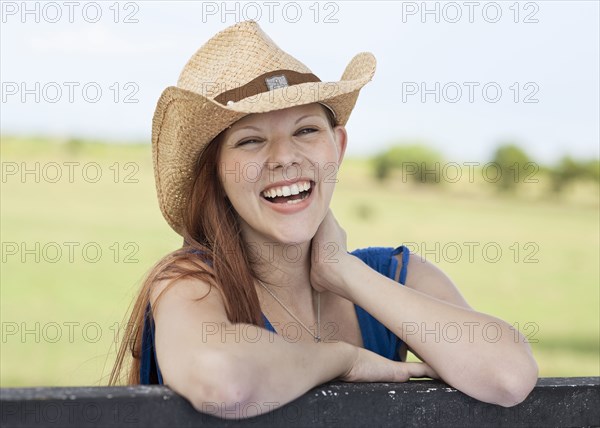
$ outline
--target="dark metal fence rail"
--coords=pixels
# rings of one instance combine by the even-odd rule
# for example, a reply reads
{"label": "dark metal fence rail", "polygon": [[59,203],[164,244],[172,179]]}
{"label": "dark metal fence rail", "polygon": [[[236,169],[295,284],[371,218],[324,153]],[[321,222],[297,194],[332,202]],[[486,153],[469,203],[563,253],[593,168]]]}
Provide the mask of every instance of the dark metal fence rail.
{"label": "dark metal fence rail", "polygon": [[[600,426],[600,377],[580,378],[542,378],[527,399],[519,405],[509,408],[483,403],[437,381],[413,381],[405,383],[355,383],[333,382],[315,388],[288,404],[263,415],[237,420],[217,418],[195,410],[189,402],[166,387],[158,386],[108,387],[15,388],[0,389],[1,427],[48,427],[61,426],[84,427],[192,427],[196,426],[225,427],[239,426],[250,427],[396,427],[400,426],[465,427],[549,427]],[[257,405],[249,403],[235,410],[244,415],[255,415]],[[212,402],[208,407],[220,405]]]}

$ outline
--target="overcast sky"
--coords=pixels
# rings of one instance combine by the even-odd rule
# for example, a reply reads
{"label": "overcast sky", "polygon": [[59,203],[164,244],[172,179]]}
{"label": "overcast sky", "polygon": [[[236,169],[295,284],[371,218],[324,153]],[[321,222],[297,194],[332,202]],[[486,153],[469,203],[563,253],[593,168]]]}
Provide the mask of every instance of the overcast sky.
{"label": "overcast sky", "polygon": [[428,2],[425,9],[422,2],[232,2],[221,2],[28,2],[25,11],[22,2],[3,1],[2,5],[0,66],[2,86],[1,125],[3,134],[42,134],[126,140],[149,140],[151,119],[157,99],[165,87],[176,84],[179,73],[191,55],[214,33],[241,20],[254,18],[278,45],[308,66],[323,81],[338,81],[348,61],[359,51],[372,51],[378,60],[374,80],[364,87],[348,124],[350,140],[346,155],[371,154],[397,141],[424,141],[441,151],[448,159],[458,161],[484,161],[500,141],[518,141],[537,161],[550,162],[567,153],[577,157],[599,156],[599,5],[598,1],[474,2]]}

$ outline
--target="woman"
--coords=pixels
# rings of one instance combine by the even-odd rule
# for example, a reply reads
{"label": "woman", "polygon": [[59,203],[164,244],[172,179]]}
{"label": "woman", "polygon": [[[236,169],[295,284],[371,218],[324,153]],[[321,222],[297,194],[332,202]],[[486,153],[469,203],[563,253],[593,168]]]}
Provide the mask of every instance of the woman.
{"label": "woman", "polygon": [[[537,382],[537,366],[525,339],[502,320],[472,310],[448,277],[401,246],[397,248],[374,247],[347,253],[345,233],[328,209],[347,144],[346,123],[361,89],[374,75],[375,61],[370,53],[361,53],[351,60],[339,82],[322,83],[309,69],[279,48],[252,20],[224,29],[201,47],[185,66],[176,87],[167,88],[159,100],[153,121],[153,155],[158,198],[165,219],[184,239],[184,246],[161,260],[150,273],[135,304],[110,382],[115,384],[128,351],[133,357],[128,383],[164,383],[188,399],[196,409],[225,417],[247,416],[230,411],[251,402],[267,411],[288,403],[316,385],[335,379],[351,382],[403,382],[412,377],[435,377],[482,401],[511,406],[524,400]],[[421,363],[404,363],[407,349],[421,358]],[[494,326],[493,341],[481,328]],[[438,334],[449,326],[453,328],[451,337]]]}

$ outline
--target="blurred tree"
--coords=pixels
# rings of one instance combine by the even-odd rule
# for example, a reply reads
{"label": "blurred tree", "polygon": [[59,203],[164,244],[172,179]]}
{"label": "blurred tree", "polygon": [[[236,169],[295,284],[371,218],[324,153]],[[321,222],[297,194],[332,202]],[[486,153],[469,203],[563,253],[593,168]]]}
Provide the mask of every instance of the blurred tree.
{"label": "blurred tree", "polygon": [[355,213],[358,218],[363,221],[367,221],[371,220],[375,213],[375,210],[372,205],[366,204],[362,202],[354,206]]}
{"label": "blurred tree", "polygon": [[392,168],[392,164],[386,155],[386,153],[382,153],[377,155],[373,158],[373,164],[375,176],[376,180],[381,182],[386,180],[389,176]]}
{"label": "blurred tree", "polygon": [[434,184],[439,184],[442,180],[441,174],[443,158],[441,154],[423,144],[414,144],[406,145],[394,145],[373,158],[374,172],[376,179],[380,181],[385,181],[390,175],[393,169],[401,171],[401,179],[403,183],[410,181],[421,183]]}
{"label": "blurred tree", "polygon": [[550,175],[552,182],[552,190],[557,193],[561,192],[568,184],[576,180],[585,179],[593,180],[597,182],[600,178],[600,160],[595,159],[584,161],[578,161],[567,155],[562,157],[556,165],[550,169]]}
{"label": "blurred tree", "polygon": [[538,167],[534,162],[532,162],[526,152],[515,144],[511,143],[499,145],[494,154],[491,164],[484,166],[483,174],[486,181],[497,184],[499,190],[504,191],[514,191],[519,184],[524,182],[533,171],[537,171]]}
{"label": "blurred tree", "polygon": [[67,141],[65,145],[65,149],[69,154],[73,154],[75,155],[80,153],[84,147],[85,143],[81,139],[73,138],[72,138]]}
{"label": "blurred tree", "polygon": [[584,162],[583,167],[585,174],[586,178],[588,178],[598,183],[600,180],[600,159],[592,159]]}

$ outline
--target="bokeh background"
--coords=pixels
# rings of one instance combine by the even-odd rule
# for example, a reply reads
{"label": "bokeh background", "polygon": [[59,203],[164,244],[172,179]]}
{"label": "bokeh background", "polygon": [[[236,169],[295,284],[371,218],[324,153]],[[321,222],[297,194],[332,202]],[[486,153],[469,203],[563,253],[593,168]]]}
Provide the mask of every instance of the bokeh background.
{"label": "bokeh background", "polygon": [[442,268],[452,278],[472,306],[514,324],[530,339],[542,376],[599,376],[600,331],[599,130],[599,7],[597,2],[530,2],[384,2],[71,2],[2,2],[0,70],[1,76],[1,195],[0,386],[105,385],[126,313],[147,271],[161,257],[182,244],[162,218],[156,201],[149,143],[152,113],[162,89],[175,84],[180,70],[196,49],[216,32],[241,20],[254,18],[281,47],[309,66],[323,80],[338,80],[351,57],[359,51],[373,51],[379,63],[375,77],[363,90],[348,125],[350,140],[331,208],[348,235],[348,249],[405,244]]}

